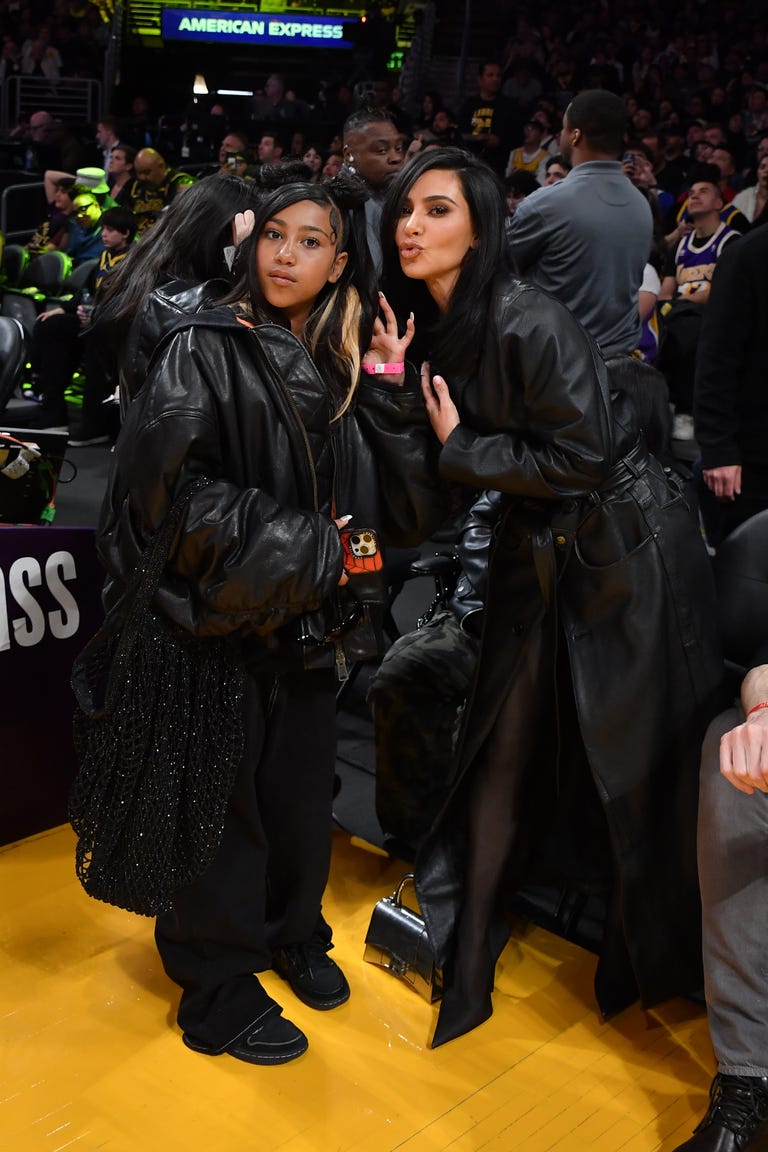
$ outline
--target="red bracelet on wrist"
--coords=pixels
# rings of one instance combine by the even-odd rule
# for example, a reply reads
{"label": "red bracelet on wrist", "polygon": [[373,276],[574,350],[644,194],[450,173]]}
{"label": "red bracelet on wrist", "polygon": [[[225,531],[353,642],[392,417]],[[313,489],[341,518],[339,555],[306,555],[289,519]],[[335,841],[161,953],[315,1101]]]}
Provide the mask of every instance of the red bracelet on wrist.
{"label": "red bracelet on wrist", "polygon": [[766,708],[768,708],[768,701],[764,701],[754,706],[746,713],[746,717],[748,717],[759,710]]}

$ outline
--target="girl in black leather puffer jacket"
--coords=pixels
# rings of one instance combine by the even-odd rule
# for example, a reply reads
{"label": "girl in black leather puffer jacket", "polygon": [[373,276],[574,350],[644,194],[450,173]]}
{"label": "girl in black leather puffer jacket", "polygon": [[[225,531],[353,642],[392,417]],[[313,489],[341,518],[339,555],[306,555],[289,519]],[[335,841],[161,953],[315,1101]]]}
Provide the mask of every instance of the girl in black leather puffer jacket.
{"label": "girl in black leather puffer jacket", "polygon": [[408,544],[427,536],[447,511],[435,464],[436,449],[418,389],[402,386],[400,372],[368,373],[365,365],[401,363],[413,325],[401,339],[385,302],[376,320],[365,248],[359,248],[356,210],[347,214],[327,186],[292,184],[270,195],[257,207],[254,231],[237,262],[243,273],[228,303],[210,308],[168,285],[150,303],[171,313],[175,302],[194,309],[167,323],[123,425],[100,527],[99,549],[109,576],[108,601],[118,594],[177,493],[199,475],[214,481],[190,498],[183,532],[154,604],[179,626],[201,637],[229,636],[248,666],[245,707],[246,745],[218,852],[202,876],[175,896],[173,912],[157,919],[156,938],[165,970],[183,989],[178,1018],[187,1046],[207,1054],[227,1053],[255,1064],[294,1060],[308,1047],[304,1034],[286,1019],[254,975],[273,966],[305,1003],[322,1010],[338,1006],[350,995],[345,976],[328,956],[332,934],[320,911],[330,862],[332,790],[335,760],[335,676],[339,645],[332,635],[337,594],[347,583],[339,528],[344,522],[381,531],[385,542]]}

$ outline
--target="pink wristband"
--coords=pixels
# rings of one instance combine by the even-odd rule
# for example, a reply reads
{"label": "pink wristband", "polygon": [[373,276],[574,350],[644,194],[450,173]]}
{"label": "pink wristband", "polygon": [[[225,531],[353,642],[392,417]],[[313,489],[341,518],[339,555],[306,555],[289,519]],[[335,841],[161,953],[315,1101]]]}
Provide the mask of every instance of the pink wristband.
{"label": "pink wristband", "polygon": [[768,708],[768,701],[764,701],[754,706],[746,713],[746,717],[748,717],[754,713],[761,709]]}
{"label": "pink wristband", "polygon": [[405,371],[405,363],[378,363],[372,364],[361,363],[362,370],[368,374],[399,374]]}

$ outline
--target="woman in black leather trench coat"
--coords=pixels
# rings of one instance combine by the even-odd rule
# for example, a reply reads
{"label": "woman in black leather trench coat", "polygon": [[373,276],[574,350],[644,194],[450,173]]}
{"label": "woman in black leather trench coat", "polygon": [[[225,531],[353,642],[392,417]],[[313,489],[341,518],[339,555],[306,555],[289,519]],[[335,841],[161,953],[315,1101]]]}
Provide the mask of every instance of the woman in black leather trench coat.
{"label": "woman in black leather trench coat", "polygon": [[644,1005],[700,988],[700,933],[695,851],[698,756],[703,730],[716,708],[722,674],[708,557],[683,498],[645,448],[632,412],[611,392],[599,350],[562,305],[505,271],[502,197],[492,172],[459,150],[441,149],[422,154],[392,183],[382,221],[386,284],[414,309],[419,338],[431,306],[435,322],[428,336],[431,358],[422,379],[429,416],[442,446],[438,465],[443,478],[473,490],[495,489],[503,494],[491,547],[479,665],[463,722],[451,794],[416,857],[416,888],[446,985],[432,1046],[466,1033],[491,1015],[495,962],[508,939],[508,901],[545,838],[554,839],[565,869],[578,874],[607,862],[614,889],[596,977],[596,999],[605,1014],[640,996]]}
{"label": "woman in black leather trench coat", "polygon": [[[241,279],[231,293],[232,306],[214,303],[206,286],[170,283],[155,291],[142,312],[141,325],[155,339],[132,342],[148,352],[146,370],[127,409],[102,514],[97,546],[110,578],[105,599],[114,604],[178,493],[200,476],[213,481],[190,496],[179,541],[161,581],[153,606],[176,625],[200,638],[227,637],[247,669],[243,708],[245,751],[234,783],[219,848],[198,879],[174,894],[172,911],[157,918],[155,937],[165,971],[183,989],[177,1018],[187,1047],[208,1055],[228,1054],[251,1063],[276,1065],[301,1056],[308,1042],[264,989],[256,974],[273,967],[302,1001],[317,1009],[335,1009],[350,996],[346,977],[329,955],[332,931],[320,911],[331,855],[336,673],[343,674],[344,660],[375,652],[376,573],[353,594],[339,532],[341,525],[379,530],[383,541],[410,545],[426,537],[445,515],[435,449],[418,382],[408,388],[394,369],[410,337],[400,338],[387,304],[379,320],[366,259],[363,212],[345,210],[342,187],[290,184],[255,205],[255,228],[240,257]],[[388,374],[360,376],[361,363],[385,363]]]}

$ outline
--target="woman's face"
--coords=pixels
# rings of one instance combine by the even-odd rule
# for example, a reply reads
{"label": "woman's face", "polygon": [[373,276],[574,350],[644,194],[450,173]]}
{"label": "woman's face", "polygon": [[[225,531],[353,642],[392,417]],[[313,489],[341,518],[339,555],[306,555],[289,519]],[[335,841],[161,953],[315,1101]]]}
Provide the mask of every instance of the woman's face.
{"label": "woman's face", "polygon": [[343,163],[343,159],[340,153],[332,153],[327,159],[322,170],[322,175],[324,179],[331,179],[340,173]]}
{"label": "woman's face", "polygon": [[322,165],[322,156],[314,147],[310,147],[303,155],[303,161],[311,170],[314,175],[318,174]]}
{"label": "woman's face", "polygon": [[347,252],[337,252],[337,239],[331,223],[330,207],[304,200],[280,209],[265,224],[256,244],[256,262],[259,287],[268,303],[286,316],[294,333],[301,335],[315,300],[327,283],[336,283],[346,264]]}
{"label": "woman's face", "polygon": [[768,185],[768,156],[766,156],[759,163],[757,171],[757,182],[764,190]]}
{"label": "woman's face", "polygon": [[476,243],[475,229],[459,177],[450,170],[434,169],[425,172],[414,182],[405,200],[395,232],[395,239],[403,272],[409,278],[425,281],[430,292],[441,307],[446,307],[467,253]]}

